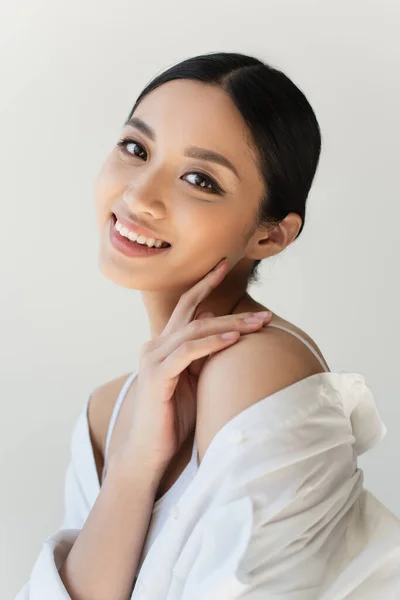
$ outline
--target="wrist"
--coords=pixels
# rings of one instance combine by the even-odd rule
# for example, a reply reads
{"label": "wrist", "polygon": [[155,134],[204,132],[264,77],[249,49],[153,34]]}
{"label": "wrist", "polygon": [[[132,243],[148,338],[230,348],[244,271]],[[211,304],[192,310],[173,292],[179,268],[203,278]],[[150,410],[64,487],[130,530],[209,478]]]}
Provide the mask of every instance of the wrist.
{"label": "wrist", "polygon": [[163,473],[158,469],[151,468],[141,461],[126,457],[123,453],[116,453],[110,457],[106,472],[106,477],[119,481],[126,485],[140,486],[141,489],[146,489],[151,494],[156,495]]}

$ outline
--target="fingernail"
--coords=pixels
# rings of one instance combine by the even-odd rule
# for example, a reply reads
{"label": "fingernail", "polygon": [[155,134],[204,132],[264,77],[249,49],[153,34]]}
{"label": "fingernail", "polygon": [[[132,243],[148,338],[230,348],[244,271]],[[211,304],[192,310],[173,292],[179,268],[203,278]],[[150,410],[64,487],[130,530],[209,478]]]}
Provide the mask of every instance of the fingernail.
{"label": "fingernail", "polygon": [[261,311],[260,312],[256,312],[255,311],[254,316],[264,317],[267,318],[272,315],[272,312],[270,311]]}

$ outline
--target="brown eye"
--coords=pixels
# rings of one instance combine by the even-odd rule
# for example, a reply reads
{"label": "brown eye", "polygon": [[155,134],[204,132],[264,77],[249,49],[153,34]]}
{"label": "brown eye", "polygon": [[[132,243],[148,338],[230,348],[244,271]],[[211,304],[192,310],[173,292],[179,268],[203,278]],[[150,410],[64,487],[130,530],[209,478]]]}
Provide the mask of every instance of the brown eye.
{"label": "brown eye", "polygon": [[192,175],[194,180],[196,183],[189,185],[194,185],[194,187],[198,187],[207,191],[215,193],[221,193],[221,189],[216,182],[206,175],[199,172],[192,172],[185,175],[185,177]]}
{"label": "brown eye", "polygon": [[137,156],[138,158],[142,158],[137,152],[133,152],[133,153],[127,150],[127,146],[135,146],[140,149],[139,152],[141,151],[145,152],[145,151],[141,145],[137,143],[134,139],[130,138],[126,138],[121,140],[117,143],[117,147],[125,154],[131,156]]}

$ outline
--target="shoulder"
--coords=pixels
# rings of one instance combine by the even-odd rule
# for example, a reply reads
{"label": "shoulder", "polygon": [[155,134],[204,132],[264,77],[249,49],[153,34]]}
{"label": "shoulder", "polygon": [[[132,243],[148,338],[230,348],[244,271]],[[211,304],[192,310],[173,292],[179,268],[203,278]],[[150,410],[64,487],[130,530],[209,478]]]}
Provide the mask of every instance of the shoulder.
{"label": "shoulder", "polygon": [[[301,380],[317,373],[323,372],[322,366],[306,345],[293,335],[278,328],[266,326],[257,332],[241,336],[237,342],[212,356],[205,364],[198,379],[197,398],[196,436],[200,461],[201,461],[211,441],[222,427],[235,416],[253,404]],[[309,335],[300,334],[309,341]],[[299,332],[298,328],[292,327]]]}
{"label": "shoulder", "polygon": [[88,404],[88,416],[89,430],[92,447],[98,473],[100,479],[104,461],[104,453],[105,443],[108,427],[113,409],[119,394],[125,382],[132,373],[128,373],[111,380],[97,387],[91,394]]}

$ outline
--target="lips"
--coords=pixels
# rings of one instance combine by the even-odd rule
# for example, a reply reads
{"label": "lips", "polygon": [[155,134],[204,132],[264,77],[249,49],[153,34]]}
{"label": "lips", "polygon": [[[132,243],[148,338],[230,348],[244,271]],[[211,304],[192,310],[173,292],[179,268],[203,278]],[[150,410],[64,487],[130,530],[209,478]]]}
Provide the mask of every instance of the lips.
{"label": "lips", "polygon": [[[111,213],[111,224],[112,230],[116,232],[115,226],[117,221],[117,219],[123,226],[124,224],[125,223],[118,218],[118,220],[114,213]],[[122,239],[126,239],[131,244],[139,245],[140,247],[145,248],[151,249],[153,248],[146,245],[148,244],[143,244],[135,243],[131,240],[130,239],[123,236],[121,236]],[[158,249],[166,249],[172,247],[170,246],[172,245],[167,242],[163,242],[162,246]],[[154,250],[156,250],[156,247],[154,247]],[[134,229],[131,230],[134,231]],[[156,238],[159,239],[161,238]]]}
{"label": "lips", "polygon": [[147,238],[152,238],[160,240],[169,246],[171,246],[171,244],[160,236],[147,229],[142,227],[131,221],[127,218],[111,213],[115,224],[116,220],[120,222],[122,226],[126,227],[130,231],[136,233],[137,235],[141,235]]}

